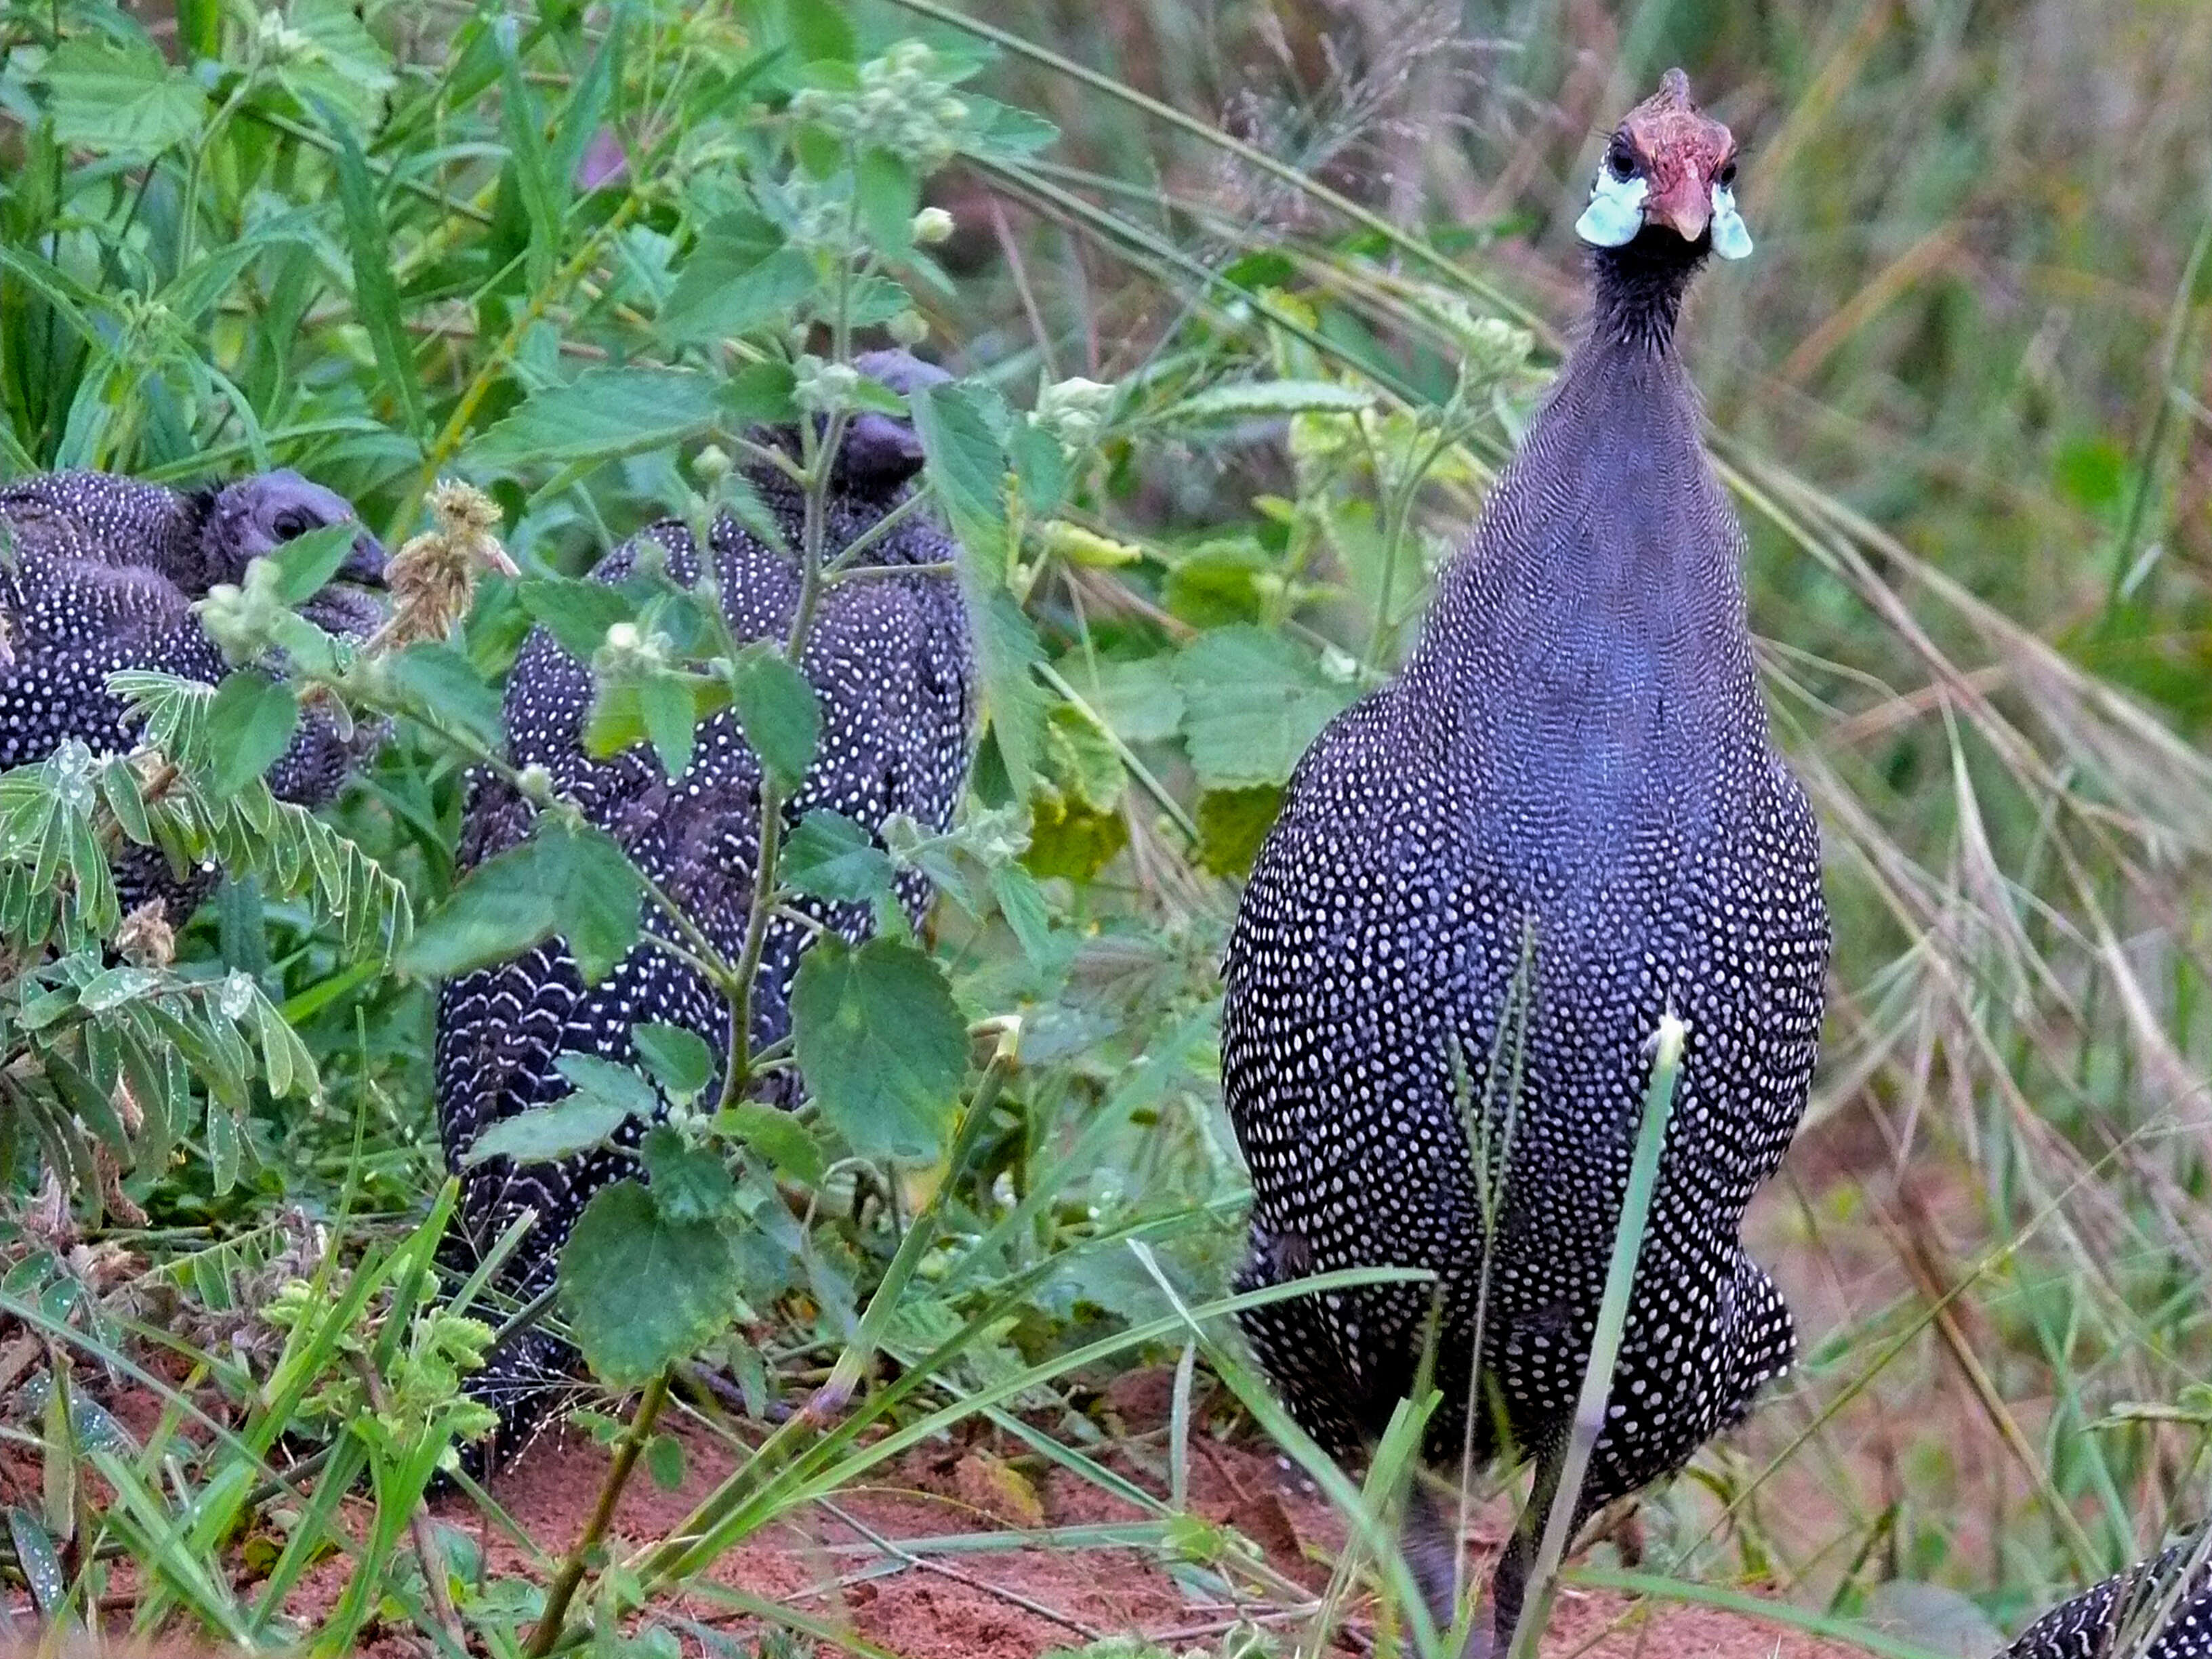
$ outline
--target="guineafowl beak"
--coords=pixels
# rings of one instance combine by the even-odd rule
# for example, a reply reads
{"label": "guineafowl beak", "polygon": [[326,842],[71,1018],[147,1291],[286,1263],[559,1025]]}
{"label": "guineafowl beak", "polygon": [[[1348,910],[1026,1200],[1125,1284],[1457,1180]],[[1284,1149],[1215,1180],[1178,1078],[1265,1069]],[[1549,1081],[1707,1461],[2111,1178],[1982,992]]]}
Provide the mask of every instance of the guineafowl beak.
{"label": "guineafowl beak", "polygon": [[337,578],[367,586],[382,588],[386,584],[386,555],[379,539],[364,528],[355,538],[353,549],[336,573]]}
{"label": "guineafowl beak", "polygon": [[1703,177],[1693,170],[1669,181],[1645,199],[1643,214],[1647,223],[1662,224],[1675,231],[1686,242],[1695,243],[1705,234],[1711,217],[1711,194]]}

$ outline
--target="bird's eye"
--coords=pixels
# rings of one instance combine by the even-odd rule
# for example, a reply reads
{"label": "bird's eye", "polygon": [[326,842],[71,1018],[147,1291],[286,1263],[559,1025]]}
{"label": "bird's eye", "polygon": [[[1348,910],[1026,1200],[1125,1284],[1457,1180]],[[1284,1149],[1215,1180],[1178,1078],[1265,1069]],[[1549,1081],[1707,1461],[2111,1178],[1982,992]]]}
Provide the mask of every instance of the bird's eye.
{"label": "bird's eye", "polygon": [[1736,179],[1738,168],[1735,159],[1731,157],[1722,167],[1717,176],[1717,182],[1724,188],[1732,188]]}
{"label": "bird's eye", "polygon": [[1638,170],[1638,157],[1625,140],[1616,137],[1609,146],[1606,157],[1606,166],[1616,179],[1626,181],[1634,177]]}
{"label": "bird's eye", "polygon": [[273,522],[274,533],[280,540],[289,540],[303,534],[311,527],[308,519],[303,512],[295,508],[284,508],[276,514]]}

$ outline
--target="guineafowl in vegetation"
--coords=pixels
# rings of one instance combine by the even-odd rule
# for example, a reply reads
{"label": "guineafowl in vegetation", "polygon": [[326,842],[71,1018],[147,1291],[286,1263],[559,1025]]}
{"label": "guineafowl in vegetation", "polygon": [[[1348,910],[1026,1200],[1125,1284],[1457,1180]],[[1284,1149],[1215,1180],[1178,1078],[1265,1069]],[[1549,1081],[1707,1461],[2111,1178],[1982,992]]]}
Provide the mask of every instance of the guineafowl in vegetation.
{"label": "guineafowl in vegetation", "polygon": [[[630,1061],[634,1025],[655,1021],[691,1030],[719,1056],[728,1049],[730,1008],[710,981],[667,952],[641,944],[598,986],[586,988],[565,945],[554,939],[509,962],[450,981],[439,1001],[436,1068],[441,1131],[449,1162],[464,1182],[456,1242],[477,1258],[528,1208],[538,1220],[501,1273],[506,1289],[526,1300],[555,1282],[558,1252],[590,1196],[636,1166],[626,1152],[599,1151],[559,1164],[463,1163],[486,1127],[570,1091],[556,1063],[568,1052]],[[974,687],[969,634],[945,533],[917,512],[866,548],[862,565],[932,568],[835,584],[822,592],[800,665],[818,697],[821,735],[808,776],[782,809],[787,825],[820,808],[843,814],[874,834],[896,813],[937,830],[949,829],[970,763]],[[690,766],[672,781],[642,745],[601,761],[586,756],[581,730],[593,689],[588,671],[541,629],[525,643],[505,695],[511,761],[547,768],[554,787],[612,835],[731,962],[741,957],[760,841],[761,768],[730,713],[702,723]],[[853,421],[839,449],[828,501],[824,556],[831,558],[873,527],[915,488],[921,448],[905,422],[871,413]],[[738,641],[787,635],[802,583],[796,562],[726,515],[712,527],[713,574],[732,634]],[[540,1334],[507,1343],[470,1387],[502,1417],[495,1454],[511,1453],[550,1402],[547,1384],[570,1367],[566,1351]],[[789,1030],[788,992],[810,930],[785,913],[769,918],[750,1006],[756,1051]],[[472,784],[461,858],[471,866],[515,843],[527,832],[534,810],[501,781],[479,776]],[[666,520],[617,549],[592,574],[610,584],[633,574],[648,539],[663,550],[667,574],[689,586],[702,574],[691,531]],[[787,477],[763,465],[747,475],[793,550],[801,544],[805,499]],[[945,375],[900,352],[862,356],[860,370],[901,392]],[[798,899],[791,906],[848,940],[872,933],[869,907]],[[907,915],[919,924],[930,898],[926,878],[908,872],[897,890]],[[788,1072],[763,1081],[761,1094],[787,1104],[797,1098]],[[634,1146],[643,1127],[633,1120],[617,1139]]]}
{"label": "guineafowl in vegetation", "polygon": [[[0,768],[42,761],[66,739],[78,738],[94,752],[126,752],[137,744],[121,702],[107,690],[107,676],[125,669],[149,669],[216,684],[229,667],[191,608],[218,583],[240,583],[251,561],[308,532],[356,520],[346,499],[286,469],[189,492],[88,470],[34,475],[0,487]],[[310,708],[266,780],[279,799],[311,807],[330,800],[360,758],[362,732],[339,727],[324,709]],[[331,634],[362,638],[377,626],[380,607],[359,586],[381,584],[385,558],[378,541],[363,528],[334,580],[301,609]],[[126,908],[158,896],[178,923],[204,898],[212,878],[177,879],[157,849],[131,847],[119,862],[118,890]]]}
{"label": "guineafowl in vegetation", "polygon": [[2179,1545],[2053,1608],[2033,1623],[1998,1659],[2106,1659],[2118,1651],[2113,1642],[2131,1614],[2152,1615],[2148,1611],[2172,1598],[2164,1619],[2142,1632],[2153,1638],[2148,1646],[2130,1650],[2144,1659],[2212,1659],[2212,1567],[2200,1566],[2185,1587],[2177,1583],[2186,1551]]}
{"label": "guineafowl in vegetation", "polygon": [[[1679,70],[1613,133],[1577,231],[1595,246],[1595,311],[1394,681],[1335,720],[1303,758],[1246,889],[1227,955],[1223,1083],[1255,1185],[1246,1291],[1331,1270],[1391,1265],[1431,1269],[1438,1281],[1345,1289],[1250,1310],[1243,1328],[1299,1424],[1340,1458],[1370,1445],[1415,1381],[1434,1298],[1440,1315],[1428,1457],[1453,1467],[1505,1454],[1535,1460],[1535,1500],[1497,1571],[1494,1627],[1501,1647],[1514,1626],[1589,1358],[1662,1016],[1686,1022],[1687,1048],[1605,1418],[1578,1497],[1578,1518],[1677,1469],[1794,1358],[1794,1325],[1775,1285],[1745,1254],[1739,1230],[1752,1191],[1775,1170],[1802,1115],[1814,1059],[1828,944],[1815,824],[1802,792],[1770,744],[1738,573],[1745,539],[1698,442],[1699,407],[1674,341],[1684,289],[1709,253],[1746,254],[1729,131],[1697,111]],[[1429,1538],[1413,1562],[1436,1611],[1446,1612],[1455,1563]]]}

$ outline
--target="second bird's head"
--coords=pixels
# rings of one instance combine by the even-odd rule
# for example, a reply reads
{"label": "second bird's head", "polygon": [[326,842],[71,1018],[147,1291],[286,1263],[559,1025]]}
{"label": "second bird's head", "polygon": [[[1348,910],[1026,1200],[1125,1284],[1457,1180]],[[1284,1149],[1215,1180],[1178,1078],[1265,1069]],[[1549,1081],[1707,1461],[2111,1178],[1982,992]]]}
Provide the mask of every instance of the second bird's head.
{"label": "second bird's head", "polygon": [[272,554],[279,546],[312,532],[342,524],[355,526],[353,545],[330,583],[300,607],[301,613],[334,634],[358,638],[372,634],[384,617],[379,604],[363,589],[385,586],[386,554],[378,538],[362,525],[351,501],[286,468],[252,476],[225,487],[216,495],[195,552],[195,570],[171,573],[186,590],[203,595],[217,583],[240,583],[252,560]]}
{"label": "second bird's head", "polygon": [[1610,138],[1593,184],[1589,204],[1576,223],[1577,236],[1600,248],[1621,248],[1644,234],[1678,240],[1681,251],[1699,254],[1708,250],[1725,258],[1742,258],[1752,252],[1751,239],[1735,204],[1736,144],[1729,127],[1703,113],[1692,100],[1686,76],[1678,68],[1665,74],[1659,91],[1625,117]]}

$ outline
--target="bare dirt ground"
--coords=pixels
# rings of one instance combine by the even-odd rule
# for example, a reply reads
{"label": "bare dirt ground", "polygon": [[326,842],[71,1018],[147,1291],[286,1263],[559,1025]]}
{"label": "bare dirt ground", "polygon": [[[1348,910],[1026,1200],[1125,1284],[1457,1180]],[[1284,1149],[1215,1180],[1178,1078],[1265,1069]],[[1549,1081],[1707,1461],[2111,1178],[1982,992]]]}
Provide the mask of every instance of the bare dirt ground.
{"label": "bare dirt ground", "polygon": [[[1036,1544],[934,1557],[901,1547],[921,1539],[1018,1529],[1014,1522],[1058,1528],[1143,1520],[1138,1510],[1060,1468],[1009,1491],[979,1444],[919,1449],[874,1485],[846,1492],[728,1553],[711,1571],[714,1583],[779,1602],[901,1659],[1021,1659],[1119,1634],[1210,1650],[1238,1610],[1222,1602],[1194,1601],[1149,1557],[1135,1550]],[[1838,1659],[1859,1650],[1804,1638],[1771,1623],[1692,1607],[1632,1607],[1620,1596],[1571,1589],[1563,1595],[1544,1653],[1559,1659]],[[1266,1448],[1195,1436],[1189,1470],[1189,1504],[1207,1519],[1230,1524],[1262,1547],[1274,1569],[1319,1591],[1344,1534],[1329,1507]],[[573,1434],[545,1440],[497,1480],[494,1493],[542,1551],[560,1552],[573,1541],[592,1506],[608,1462],[605,1450]],[[685,1427],[686,1480],[665,1492],[641,1475],[629,1487],[613,1529],[618,1540],[639,1540],[666,1534],[735,1462],[732,1451],[706,1432]],[[487,1527],[465,1499],[439,1504],[438,1518],[483,1538],[487,1572],[532,1575],[529,1553]],[[1164,1419],[1169,1378],[1164,1371],[1132,1373],[1112,1390],[1132,1429]],[[743,1642],[756,1621],[694,1596],[683,1611]],[[1352,1601],[1337,1655],[1370,1652],[1369,1609]],[[333,1563],[293,1611],[307,1620],[337,1588],[343,1567]],[[1113,1458],[1119,1472],[1159,1492],[1162,1485],[1128,1457]],[[1484,1572],[1495,1540],[1470,1553],[1470,1573]],[[395,1640],[371,1650],[381,1659],[413,1651]]]}

